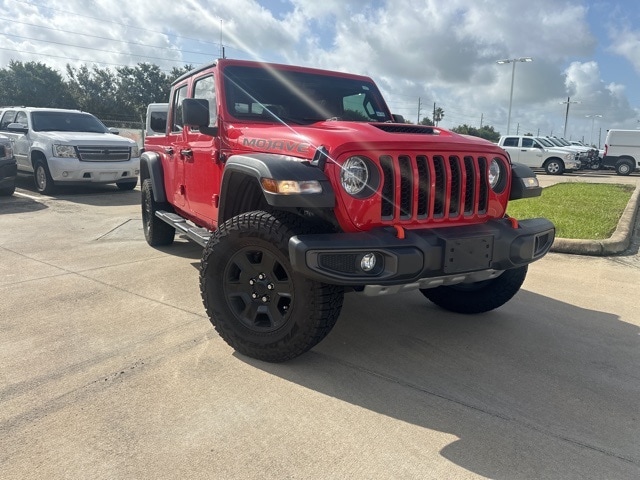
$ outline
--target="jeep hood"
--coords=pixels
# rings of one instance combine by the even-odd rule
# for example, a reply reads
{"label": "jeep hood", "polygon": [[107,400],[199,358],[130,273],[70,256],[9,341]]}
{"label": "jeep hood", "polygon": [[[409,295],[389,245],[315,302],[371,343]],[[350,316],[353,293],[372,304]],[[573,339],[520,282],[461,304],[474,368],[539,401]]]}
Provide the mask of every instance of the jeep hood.
{"label": "jeep hood", "polygon": [[318,147],[324,147],[332,157],[336,158],[340,155],[350,151],[372,150],[394,152],[398,151],[441,152],[457,151],[463,153],[489,154],[504,156],[504,151],[496,145],[484,139],[458,134],[442,129],[408,124],[325,121],[307,125],[289,125],[255,124],[248,126],[244,124],[227,124],[227,137],[234,151],[261,152],[281,154],[308,159],[312,159]]}

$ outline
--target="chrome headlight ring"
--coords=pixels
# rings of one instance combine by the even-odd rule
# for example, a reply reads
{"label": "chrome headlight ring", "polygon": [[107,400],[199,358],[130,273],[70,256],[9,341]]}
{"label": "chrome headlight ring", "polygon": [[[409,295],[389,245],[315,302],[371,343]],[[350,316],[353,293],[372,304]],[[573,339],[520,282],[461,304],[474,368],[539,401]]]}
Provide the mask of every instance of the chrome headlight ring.
{"label": "chrome headlight ring", "polygon": [[340,182],[345,192],[354,197],[359,198],[366,198],[372,195],[378,189],[380,182],[380,177],[377,169],[371,160],[364,156],[356,155],[350,157],[342,164],[340,172]]}

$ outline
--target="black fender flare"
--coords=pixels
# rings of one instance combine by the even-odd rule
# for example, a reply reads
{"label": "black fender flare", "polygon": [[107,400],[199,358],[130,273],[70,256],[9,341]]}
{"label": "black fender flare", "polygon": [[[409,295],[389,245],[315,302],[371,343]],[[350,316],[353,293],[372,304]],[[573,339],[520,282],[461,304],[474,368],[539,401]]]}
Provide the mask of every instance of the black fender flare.
{"label": "black fender flare", "polygon": [[162,203],[166,202],[166,195],[164,187],[164,176],[162,164],[159,153],[146,151],[141,154],[140,161],[140,183],[142,184],[146,178],[151,180],[154,199],[157,203]]}
{"label": "black fender flare", "polygon": [[541,195],[542,189],[539,185],[532,187],[525,185],[525,179],[530,178],[537,178],[535,172],[529,167],[523,164],[517,163],[512,163],[512,179],[509,200],[514,200],[518,199],[536,197]]}
{"label": "black fender flare", "polygon": [[[240,182],[248,177],[256,180],[268,204],[275,208],[306,208],[310,209],[327,208],[334,208],[336,203],[334,191],[329,180],[323,171],[306,160],[285,155],[261,153],[236,154],[227,159],[221,183],[219,212],[222,219],[229,218],[233,207],[228,203]],[[291,194],[278,194],[265,190],[260,181],[263,177],[278,180],[313,181],[319,182],[323,191],[319,193]]]}

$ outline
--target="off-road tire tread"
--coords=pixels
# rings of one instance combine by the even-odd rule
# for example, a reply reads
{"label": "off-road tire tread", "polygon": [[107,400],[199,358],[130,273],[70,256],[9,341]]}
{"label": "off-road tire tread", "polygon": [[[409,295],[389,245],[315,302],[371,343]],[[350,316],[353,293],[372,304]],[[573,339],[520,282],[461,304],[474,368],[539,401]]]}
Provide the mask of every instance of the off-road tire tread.
{"label": "off-road tire tread", "polygon": [[207,314],[219,335],[235,350],[250,357],[269,362],[282,362],[295,358],[312,348],[325,338],[334,326],[341,311],[343,300],[343,287],[311,280],[294,272],[289,265],[289,270],[295,278],[296,300],[299,303],[302,292],[306,289],[308,293],[304,302],[304,313],[308,317],[303,321],[298,319],[297,323],[301,327],[293,339],[281,339],[269,344],[256,344],[237,332],[245,327],[235,325],[233,315],[225,311],[225,298],[219,298],[217,302],[212,297],[222,292],[222,287],[215,284],[209,273],[215,258],[216,248],[222,240],[228,237],[243,238],[249,236],[259,237],[275,246],[288,259],[288,241],[291,236],[309,232],[309,227],[301,217],[290,213],[278,212],[253,211],[233,217],[223,224],[214,232],[205,249],[201,261],[200,287],[201,295]]}
{"label": "off-road tire tread", "polygon": [[[143,214],[143,227],[145,230],[145,238],[150,246],[166,246],[173,243],[175,236],[175,228],[155,216],[155,211],[160,210],[170,209],[170,206],[156,202],[153,196],[152,184],[150,179],[145,179],[142,184],[141,203]],[[144,224],[145,201],[148,194],[151,202],[152,208],[150,225],[147,228]]]}

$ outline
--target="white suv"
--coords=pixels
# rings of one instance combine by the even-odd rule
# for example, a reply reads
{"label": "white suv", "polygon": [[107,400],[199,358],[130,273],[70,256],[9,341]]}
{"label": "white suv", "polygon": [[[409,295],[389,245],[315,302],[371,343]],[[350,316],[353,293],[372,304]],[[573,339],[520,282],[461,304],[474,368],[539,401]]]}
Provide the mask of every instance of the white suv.
{"label": "white suv", "polygon": [[1,113],[0,122],[0,132],[11,139],[18,171],[28,173],[33,173],[37,190],[44,194],[51,194],[57,184],[104,183],[115,183],[121,190],[133,190],[137,185],[139,170],[139,148],[135,141],[117,135],[117,130],[109,129],[93,115],[77,110],[24,107],[5,108]]}

